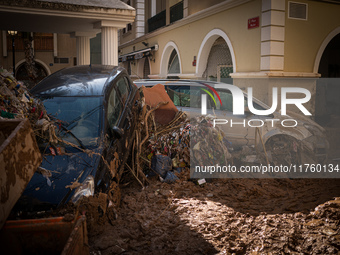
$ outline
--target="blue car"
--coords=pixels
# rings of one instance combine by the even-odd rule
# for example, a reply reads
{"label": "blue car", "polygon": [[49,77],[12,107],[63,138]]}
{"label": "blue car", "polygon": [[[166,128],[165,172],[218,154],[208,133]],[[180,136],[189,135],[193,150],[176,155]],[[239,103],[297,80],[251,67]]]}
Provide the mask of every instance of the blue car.
{"label": "blue car", "polygon": [[34,175],[13,210],[22,214],[53,210],[71,201],[76,204],[82,196],[90,196],[97,192],[105,192],[115,180],[118,184],[121,170],[127,161],[130,154],[138,114],[140,110],[140,96],[137,88],[130,79],[125,69],[113,66],[91,65],[67,68],[50,75],[33,88],[30,92],[37,98],[41,99],[50,118],[55,121],[58,141],[44,140],[37,140],[43,155],[43,162]]}

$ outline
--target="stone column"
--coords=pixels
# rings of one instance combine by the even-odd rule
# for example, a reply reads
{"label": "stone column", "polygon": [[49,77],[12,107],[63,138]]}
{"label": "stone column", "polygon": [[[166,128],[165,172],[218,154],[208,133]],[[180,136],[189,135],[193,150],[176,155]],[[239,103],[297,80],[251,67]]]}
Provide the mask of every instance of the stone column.
{"label": "stone column", "polygon": [[89,65],[90,63],[90,39],[89,37],[77,36],[76,38],[77,56],[77,65]]}
{"label": "stone column", "polygon": [[116,27],[101,27],[101,48],[102,64],[105,65],[113,65],[117,66],[118,64],[118,28]]}
{"label": "stone column", "polygon": [[97,35],[93,32],[73,32],[72,34],[71,32],[71,37],[76,38],[77,61],[77,65],[89,65],[90,63],[90,39],[96,36]]}

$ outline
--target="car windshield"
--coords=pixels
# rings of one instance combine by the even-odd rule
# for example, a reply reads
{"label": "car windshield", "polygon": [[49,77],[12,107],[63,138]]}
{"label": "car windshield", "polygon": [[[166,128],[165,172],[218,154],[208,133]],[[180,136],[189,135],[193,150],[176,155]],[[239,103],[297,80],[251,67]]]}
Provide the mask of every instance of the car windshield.
{"label": "car windshield", "polygon": [[58,130],[59,137],[66,141],[81,147],[88,147],[97,145],[100,134],[102,105],[103,100],[102,97],[54,97],[52,98],[44,98],[43,101],[47,112],[52,118],[56,120],[59,126]]}

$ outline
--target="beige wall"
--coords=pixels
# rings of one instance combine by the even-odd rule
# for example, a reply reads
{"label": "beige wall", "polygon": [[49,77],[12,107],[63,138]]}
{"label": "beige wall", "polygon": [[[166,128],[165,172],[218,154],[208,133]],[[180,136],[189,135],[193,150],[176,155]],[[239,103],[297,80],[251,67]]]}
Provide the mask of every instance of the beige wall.
{"label": "beige wall", "polygon": [[[68,35],[59,34],[57,37],[58,53],[57,57],[62,58],[69,58],[69,64],[54,64],[54,58],[53,51],[35,51],[35,59],[39,61],[39,63],[44,63],[51,73],[59,70],[65,67],[73,66],[73,58],[76,57],[76,39],[72,38]],[[13,63],[12,58],[12,52],[10,51],[7,52],[7,57],[3,57],[2,46],[2,34],[0,34],[0,44],[1,48],[0,65],[4,67],[5,69],[12,70]],[[25,60],[25,55],[23,51],[15,51],[15,61],[17,66],[21,62]]]}
{"label": "beige wall", "polygon": [[[214,29],[220,29],[228,36],[234,49],[234,53],[236,58],[236,63],[233,63],[238,72],[242,72],[259,71],[260,65],[260,43],[261,32],[260,28],[247,30],[247,20],[256,16],[260,16],[261,12],[261,0],[256,0],[248,3],[210,16],[162,33],[156,32],[154,37],[151,33],[146,40],[150,45],[159,44],[159,49],[155,54],[155,61],[152,65],[151,72],[156,75],[160,73],[160,69],[162,54],[167,43],[171,41],[177,45],[181,61],[182,74],[195,74],[196,68],[192,63],[194,56],[198,57],[199,50],[204,39],[207,34]],[[126,47],[121,47],[123,55],[133,51],[133,45],[136,50],[146,48],[140,42]]]}
{"label": "beige wall", "polygon": [[223,2],[223,0],[208,0],[210,1],[202,0],[188,0],[188,5],[189,9],[188,10],[188,14],[191,15],[195,13],[210,7],[216,4]]}
{"label": "beige wall", "polygon": [[[234,51],[235,59],[234,68],[238,74],[247,73],[257,73],[261,71],[261,44],[262,0],[254,0],[244,4],[231,8],[221,12],[211,12],[210,16],[197,17],[204,13],[204,10],[198,15],[193,14],[179,21],[174,24],[146,35],[136,40],[125,44],[120,47],[123,54],[133,52],[133,45],[137,51],[146,47],[140,43],[143,41],[148,42],[150,46],[158,44],[160,49],[154,53],[156,61],[151,63],[151,74],[156,75],[160,73],[161,60],[163,52],[167,43],[172,42],[177,46],[181,62],[182,74],[196,74],[196,68],[191,64],[195,55],[198,59],[198,54],[202,43],[206,35],[214,29],[219,29],[225,33],[229,39]],[[322,53],[317,54],[322,48],[326,47],[325,39],[335,30],[340,32],[340,5],[332,4],[328,4],[324,2],[301,0],[295,2],[308,3],[308,19],[307,21],[288,18],[288,4],[289,0],[285,0],[284,43],[284,60],[283,71],[284,75],[293,76],[309,75],[314,78],[316,74],[313,75],[315,63],[317,70],[318,61],[316,61]],[[189,9],[192,8],[202,9],[211,6],[214,2],[189,0]],[[247,25],[248,18],[260,17],[260,27],[248,30]],[[219,2],[218,6],[222,6],[230,1],[214,1]],[[133,67],[137,73],[138,64]]]}
{"label": "beige wall", "polygon": [[286,1],[286,11],[285,38],[285,48],[284,71],[289,72],[313,72],[313,68],[317,53],[328,34],[340,26],[340,5],[322,3],[314,1],[299,0],[299,2],[308,4],[308,21],[292,19],[288,19],[288,1]]}

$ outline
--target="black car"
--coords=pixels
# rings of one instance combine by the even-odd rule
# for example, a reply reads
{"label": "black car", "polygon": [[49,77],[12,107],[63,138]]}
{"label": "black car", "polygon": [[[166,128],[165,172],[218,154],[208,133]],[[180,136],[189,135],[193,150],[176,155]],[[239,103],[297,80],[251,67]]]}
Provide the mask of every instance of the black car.
{"label": "black car", "polygon": [[83,196],[88,196],[100,191],[104,192],[108,189],[111,182],[115,180],[118,168],[124,165],[128,158],[134,136],[134,130],[140,105],[138,89],[131,81],[125,69],[113,66],[89,65],[91,66],[78,66],[64,69],[49,76],[42,81],[30,91],[34,96],[42,100],[49,116],[57,123],[56,128],[58,137],[64,142],[38,141],[44,156],[41,166],[32,178],[15,207],[15,211],[34,212],[52,210],[71,201],[75,203]]}

